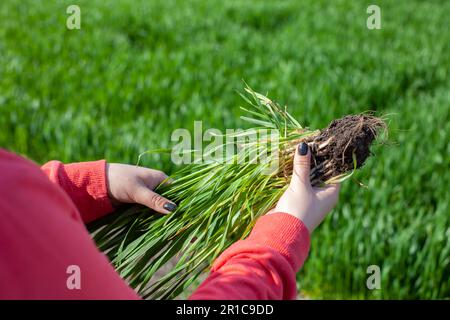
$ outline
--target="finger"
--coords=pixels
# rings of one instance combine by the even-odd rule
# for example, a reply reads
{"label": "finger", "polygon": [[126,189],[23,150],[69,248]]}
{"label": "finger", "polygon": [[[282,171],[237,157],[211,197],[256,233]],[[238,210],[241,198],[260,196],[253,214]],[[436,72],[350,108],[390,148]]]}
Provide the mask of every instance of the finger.
{"label": "finger", "polygon": [[169,184],[173,181],[168,175],[161,171],[157,171],[156,174],[156,181],[158,182],[158,186],[160,184],[162,185]]}
{"label": "finger", "polygon": [[165,214],[172,212],[177,208],[176,204],[156,193],[144,186],[142,186],[137,191],[134,196],[135,202],[146,206],[160,213]]}
{"label": "finger", "polygon": [[166,186],[171,184],[175,181],[174,180],[167,176],[165,177],[167,178],[160,180],[160,182],[156,185],[159,186]]}
{"label": "finger", "polygon": [[309,188],[311,187],[310,178],[310,164],[311,154],[308,145],[303,142],[298,145],[297,150],[294,157],[293,166],[293,174],[291,182],[291,186],[297,188],[301,187],[305,187]]}
{"label": "finger", "polygon": [[152,190],[158,186],[161,185],[170,184],[171,180],[164,172],[156,170],[148,169],[146,169],[145,173],[141,177],[146,185]]}

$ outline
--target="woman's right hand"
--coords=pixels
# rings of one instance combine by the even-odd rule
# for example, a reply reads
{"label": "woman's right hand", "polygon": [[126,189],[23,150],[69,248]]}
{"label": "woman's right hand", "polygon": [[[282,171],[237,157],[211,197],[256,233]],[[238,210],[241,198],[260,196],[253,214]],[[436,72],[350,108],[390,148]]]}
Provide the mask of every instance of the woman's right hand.
{"label": "woman's right hand", "polygon": [[311,186],[310,179],[310,160],[311,156],[307,143],[300,143],[294,156],[293,175],[290,184],[288,188],[281,197],[276,206],[270,213],[283,212],[294,216],[301,220],[308,229],[310,233],[318,226],[335,205],[338,199],[340,185],[336,184],[321,188],[315,188]]}

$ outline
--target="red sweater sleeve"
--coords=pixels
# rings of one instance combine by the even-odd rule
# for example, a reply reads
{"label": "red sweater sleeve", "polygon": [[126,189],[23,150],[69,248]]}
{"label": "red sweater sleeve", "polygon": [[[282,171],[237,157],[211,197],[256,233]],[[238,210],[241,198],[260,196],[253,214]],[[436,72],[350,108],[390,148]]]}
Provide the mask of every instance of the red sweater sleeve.
{"label": "red sweater sleeve", "polygon": [[73,201],[81,215],[84,222],[87,223],[99,218],[113,210],[107,191],[106,164],[105,160],[76,163],[65,165],[58,161],[51,161],[42,166],[41,168],[51,181],[61,187]]}
{"label": "red sweater sleeve", "polygon": [[[79,207],[86,208],[93,207],[102,210],[103,206],[90,198],[104,200],[104,187],[97,194],[90,186],[103,184],[94,179],[82,178],[89,169],[81,170],[77,178],[77,170],[67,169],[56,163],[45,168],[50,171],[52,179],[58,176],[63,178],[58,183],[63,189],[50,182],[37,165],[14,154],[0,150],[0,299],[138,299],[137,295],[120,277],[115,271],[104,254],[99,251],[87,231],[73,202],[64,190],[71,188],[68,193],[77,200]],[[93,164],[96,172],[103,172],[104,162],[98,162]],[[72,287],[78,282],[74,277],[78,278],[79,287]],[[103,182],[101,174],[99,180]],[[72,177],[72,180],[64,176]],[[76,181],[71,185],[71,181]]]}
{"label": "red sweater sleeve", "polygon": [[308,254],[310,242],[309,232],[302,221],[286,213],[274,213],[259,218],[249,237],[234,244],[230,247],[214,262],[210,275],[193,294],[190,298],[194,300],[199,299],[249,299],[253,300],[268,299],[272,300],[279,299],[295,299],[297,294],[295,274],[302,266]]}

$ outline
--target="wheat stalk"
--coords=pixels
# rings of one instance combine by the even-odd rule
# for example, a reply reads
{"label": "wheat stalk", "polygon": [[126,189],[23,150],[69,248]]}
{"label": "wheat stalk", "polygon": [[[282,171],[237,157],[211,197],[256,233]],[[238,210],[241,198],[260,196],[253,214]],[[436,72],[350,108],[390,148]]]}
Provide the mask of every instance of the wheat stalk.
{"label": "wheat stalk", "polygon": [[[325,131],[306,129],[284,109],[263,95],[255,92],[247,86],[245,89],[247,94],[242,96],[249,106],[242,109],[249,115],[241,118],[257,126],[249,130],[277,129],[280,133],[276,142],[279,146],[276,153],[268,147],[267,141],[248,142],[245,156],[263,153],[267,155],[268,161],[261,163],[238,163],[237,155],[233,155],[229,162],[196,163],[187,165],[173,174],[171,184],[158,186],[157,191],[178,204],[177,210],[169,215],[150,213],[149,209],[139,206],[123,209],[88,226],[99,248],[106,252],[120,275],[145,298],[158,298],[165,299],[174,298],[186,289],[201,273],[205,271],[220,253],[234,242],[247,236],[257,218],[271,209],[286,189],[291,177],[293,154],[296,145],[301,141],[307,141],[313,152],[311,179],[314,185],[339,182],[348,178],[360,164],[353,149],[350,160],[345,158],[343,153],[342,159],[353,164],[350,171],[347,164],[341,172],[335,170],[339,165],[334,157],[323,158],[323,154],[336,137],[327,137],[326,141],[321,140]],[[175,256],[177,261],[175,266],[161,278],[154,280],[155,273]],[[375,136],[384,122],[376,117],[366,116]],[[269,167],[272,160],[277,160],[279,164],[274,170]]]}

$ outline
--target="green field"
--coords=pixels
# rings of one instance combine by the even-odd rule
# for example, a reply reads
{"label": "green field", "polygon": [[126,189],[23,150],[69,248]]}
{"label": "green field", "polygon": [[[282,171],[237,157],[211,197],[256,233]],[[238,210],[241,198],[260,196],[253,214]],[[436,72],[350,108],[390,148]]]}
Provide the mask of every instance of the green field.
{"label": "green field", "polygon": [[[450,298],[450,199],[448,195],[450,180],[450,1],[252,1],[200,1],[164,0],[70,1],[2,0],[0,4],[0,146],[24,155],[40,163],[53,159],[72,162],[105,158],[112,162],[135,163],[139,154],[145,150],[171,147],[170,134],[176,128],[192,129],[194,120],[202,120],[204,128],[238,128],[246,126],[239,118],[242,100],[235,90],[243,91],[243,79],[253,88],[288,106],[291,112],[301,123],[314,128],[324,127],[333,119],[347,114],[373,110],[380,114],[390,114],[390,144],[373,148],[375,157],[342,188],[340,201],[333,213],[313,235],[310,256],[298,278],[302,294],[310,298]],[[66,6],[76,3],[81,7],[81,30],[66,30]],[[367,30],[367,6],[373,3],[380,5],[382,12],[382,30]],[[380,290],[368,290],[366,285],[368,265],[380,265],[382,277]],[[143,159],[144,165],[171,172],[174,168],[168,156],[150,156]]]}

